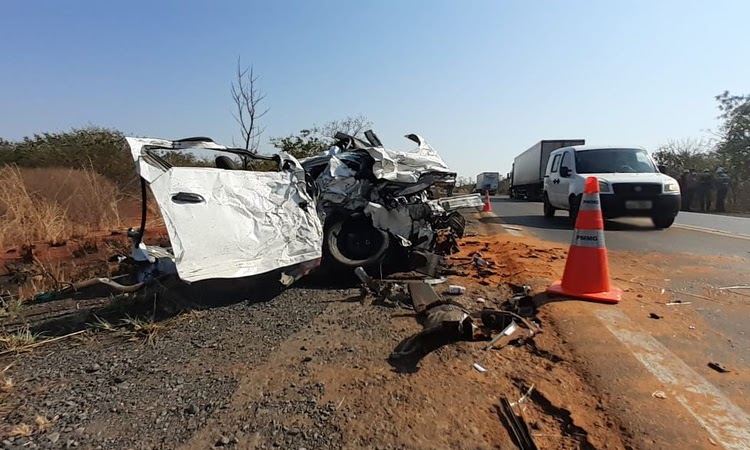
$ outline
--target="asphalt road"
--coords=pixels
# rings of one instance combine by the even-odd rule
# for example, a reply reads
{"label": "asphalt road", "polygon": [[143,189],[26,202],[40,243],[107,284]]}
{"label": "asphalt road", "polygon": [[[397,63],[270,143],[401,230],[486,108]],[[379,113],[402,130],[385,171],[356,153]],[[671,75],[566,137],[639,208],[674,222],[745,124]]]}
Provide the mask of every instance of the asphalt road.
{"label": "asphalt road", "polygon": [[[721,294],[720,301],[709,301],[672,293],[672,300],[691,301],[693,309],[703,321],[694,327],[703,337],[698,340],[688,334],[672,332],[651,322],[639,323],[647,328],[646,337],[657,341],[667,351],[680,356],[672,359],[698,373],[706,374],[706,365],[709,360],[731,364],[734,375],[713,378],[710,383],[702,381],[697,383],[717,394],[736,401],[745,398],[750,386],[747,375],[750,371],[750,331],[746,323],[750,315],[750,290],[729,292],[715,289],[722,286],[750,284],[750,218],[709,214],[680,212],[673,227],[665,230],[655,230],[649,219],[635,218],[611,220],[605,223],[605,238],[609,250],[651,254],[666,267],[665,274],[670,274],[670,268],[692,267],[695,275],[692,279],[664,279],[664,287],[678,291],[701,295]],[[531,235],[544,240],[564,244],[569,244],[573,226],[565,211],[559,211],[553,219],[543,218],[542,203],[513,200],[497,196],[492,200],[493,216],[486,215],[482,220],[489,223],[497,223],[510,233],[517,235]],[[740,423],[748,423],[750,410],[735,409],[731,412],[714,411],[716,417]],[[619,367],[626,372],[626,360],[603,358],[601,354],[591,356],[601,360],[603,369],[600,375],[605,379],[611,367]],[[733,445],[736,440],[745,441],[745,434],[720,441],[720,447],[750,449],[750,443]],[[638,400],[638,396],[626,390],[619,395],[634,401]],[[615,325],[613,334],[620,332],[619,325]],[[576,324],[581,327],[589,326],[590,322]],[[707,267],[705,273],[694,268]],[[679,423],[693,423],[688,418]]]}
{"label": "asphalt road", "polygon": [[[607,221],[605,226],[607,247],[613,250],[670,253],[688,253],[702,255],[709,255],[750,257],[750,218],[680,212],[674,226],[665,230],[655,230],[649,218],[626,218]],[[538,237],[552,242],[569,243],[571,238],[572,223],[567,216],[567,211],[559,211],[552,220],[542,217],[542,203],[511,200],[506,197],[494,197],[492,201],[493,212],[501,223],[527,230]]]}

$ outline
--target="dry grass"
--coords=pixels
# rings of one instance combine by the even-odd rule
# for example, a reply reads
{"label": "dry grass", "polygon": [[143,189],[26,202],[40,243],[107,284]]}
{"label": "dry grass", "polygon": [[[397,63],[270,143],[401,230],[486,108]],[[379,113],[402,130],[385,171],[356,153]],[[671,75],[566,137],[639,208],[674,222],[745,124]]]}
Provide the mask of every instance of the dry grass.
{"label": "dry grass", "polygon": [[37,431],[42,432],[43,432],[49,428],[52,424],[50,420],[45,417],[46,416],[37,415],[35,419],[35,422],[37,426]]}
{"label": "dry grass", "polygon": [[156,344],[159,334],[165,331],[167,327],[167,321],[161,323],[141,318],[126,317],[122,322],[134,332],[144,338],[144,342],[153,346]]}
{"label": "dry grass", "polygon": [[26,300],[22,297],[18,295],[11,294],[9,291],[4,293],[0,294],[0,318],[4,318],[6,317],[13,318],[18,317],[21,311]]}
{"label": "dry grass", "polygon": [[20,169],[15,166],[5,166],[0,169],[0,183],[3,187],[0,191],[0,246],[25,244],[42,241],[50,243],[60,243],[75,235],[82,235],[89,231],[120,226],[118,207],[120,195],[115,185],[93,171],[55,168],[44,168]]}
{"label": "dry grass", "polygon": [[113,331],[111,332],[117,331],[117,327],[113,324],[105,319],[95,315],[95,321],[89,324],[92,329],[106,331]]}
{"label": "dry grass", "polygon": [[61,261],[52,262],[45,264],[34,256],[34,262],[38,275],[29,279],[28,281],[18,286],[17,291],[17,295],[22,303],[19,306],[19,311],[25,299],[32,299],[38,294],[61,289],[69,284],[68,267]]}
{"label": "dry grass", "polygon": [[149,318],[127,316],[122,320],[121,324],[136,335],[142,337],[144,344],[156,345],[159,336],[174,326],[200,318],[204,313],[200,311],[190,311],[169,319],[161,321],[155,321]]}
{"label": "dry grass", "polygon": [[37,341],[38,335],[34,335],[27,326],[19,331],[1,336],[0,337],[0,351],[4,352],[19,352],[28,348]]}
{"label": "dry grass", "polygon": [[0,381],[0,393],[7,393],[11,392],[14,388],[15,384],[12,378],[3,376],[3,377]]}
{"label": "dry grass", "polygon": [[24,423],[20,423],[22,424],[15,425],[9,428],[7,435],[10,437],[28,437],[34,434],[34,429],[29,425]]}
{"label": "dry grass", "polygon": [[0,337],[0,356],[29,351],[39,347],[73,337],[80,336],[88,330],[80,330],[65,335],[47,339],[39,339],[40,335],[31,333],[27,326],[26,328]]}

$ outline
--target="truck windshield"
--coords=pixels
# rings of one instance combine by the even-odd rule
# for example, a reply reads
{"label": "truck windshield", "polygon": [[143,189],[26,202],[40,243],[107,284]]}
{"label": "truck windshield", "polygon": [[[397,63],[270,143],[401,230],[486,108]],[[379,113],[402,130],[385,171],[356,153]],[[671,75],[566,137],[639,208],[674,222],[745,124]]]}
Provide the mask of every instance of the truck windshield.
{"label": "truck windshield", "polygon": [[648,155],[645,150],[639,149],[618,148],[616,149],[606,149],[578,151],[575,156],[577,173],[585,174],[590,173],[654,173],[659,172]]}

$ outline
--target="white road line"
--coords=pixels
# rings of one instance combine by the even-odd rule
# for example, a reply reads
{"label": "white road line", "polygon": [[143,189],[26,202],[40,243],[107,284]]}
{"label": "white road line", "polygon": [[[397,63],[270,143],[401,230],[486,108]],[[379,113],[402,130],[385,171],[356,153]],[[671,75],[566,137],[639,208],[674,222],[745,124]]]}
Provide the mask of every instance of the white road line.
{"label": "white road line", "polygon": [[651,335],[639,329],[635,323],[619,311],[607,308],[597,310],[596,314],[612,334],[625,345],[632,354],[642,363],[645,368],[670,390],[672,396],[705,428],[715,441],[719,443],[727,450],[750,450],[750,416],[734,404],[719,390],[681,360]]}
{"label": "white road line", "polygon": [[515,227],[511,226],[503,225],[503,227],[507,232],[513,236],[518,237],[523,236],[522,229]]}
{"label": "white road line", "polygon": [[733,233],[715,229],[683,224],[675,224],[671,227],[675,228],[679,228],[687,230],[707,233],[722,236],[735,238],[739,239],[750,240],[750,235],[738,233]]}

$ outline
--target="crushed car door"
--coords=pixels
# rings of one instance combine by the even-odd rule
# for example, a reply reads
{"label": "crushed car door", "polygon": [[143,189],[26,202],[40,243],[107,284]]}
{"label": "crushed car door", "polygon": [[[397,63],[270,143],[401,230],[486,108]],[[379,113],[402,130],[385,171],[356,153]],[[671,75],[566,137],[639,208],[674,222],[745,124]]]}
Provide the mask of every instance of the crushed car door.
{"label": "crushed car door", "polygon": [[303,172],[297,161],[285,155],[287,169],[274,172],[262,172],[201,167],[175,167],[165,168],[153,163],[143,151],[153,140],[128,138],[141,175],[148,182],[162,213],[173,248],[179,278],[189,282],[215,278],[235,278],[255,275],[321,258],[322,240],[322,228],[313,199],[306,192]]}

